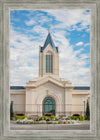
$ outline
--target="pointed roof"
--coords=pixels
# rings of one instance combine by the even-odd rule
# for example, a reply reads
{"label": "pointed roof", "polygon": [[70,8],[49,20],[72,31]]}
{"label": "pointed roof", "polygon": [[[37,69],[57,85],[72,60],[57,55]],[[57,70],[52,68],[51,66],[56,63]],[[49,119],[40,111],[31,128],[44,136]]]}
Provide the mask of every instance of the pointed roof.
{"label": "pointed roof", "polygon": [[58,50],[53,41],[51,36],[50,32],[49,32],[45,42],[43,48],[42,46],[42,51],[46,48],[49,43],[55,51],[58,52]]}

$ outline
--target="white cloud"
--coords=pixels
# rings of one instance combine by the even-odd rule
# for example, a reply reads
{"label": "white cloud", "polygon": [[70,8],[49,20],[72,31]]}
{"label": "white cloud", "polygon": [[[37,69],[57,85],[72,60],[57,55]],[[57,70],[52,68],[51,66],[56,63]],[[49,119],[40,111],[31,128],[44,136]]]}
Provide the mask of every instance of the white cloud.
{"label": "white cloud", "polygon": [[81,54],[80,57],[81,59],[85,59],[90,58],[90,54]]}
{"label": "white cloud", "polygon": [[32,19],[28,21],[25,21],[25,24],[28,26],[34,25],[36,22]]}
{"label": "white cloud", "polygon": [[86,43],[84,46],[86,47],[90,45],[90,43]]}
{"label": "white cloud", "polygon": [[[74,85],[82,85],[86,86],[90,84],[90,80],[89,82],[90,76],[89,78],[90,69],[86,67],[87,63],[89,64],[89,61],[85,60],[90,57],[89,54],[81,54],[81,53],[84,49],[82,48],[76,51],[74,51],[72,46],[69,44],[69,40],[64,37],[64,33],[60,34],[55,33],[54,32],[53,37],[54,42],[56,42],[58,38],[60,49],[59,47],[60,51],[60,77],[66,78],[66,79],[71,81],[73,84]],[[77,57],[78,54],[81,57]]]}
{"label": "white cloud", "polygon": [[46,35],[47,33],[47,29],[39,25],[36,25],[36,26],[32,28],[31,32],[33,32],[34,34],[34,32],[39,34],[42,35],[42,34]]}
{"label": "white cloud", "polygon": [[[38,76],[38,61],[39,53],[38,55],[39,47],[40,43],[38,41],[34,41],[34,42],[29,39],[31,38],[27,35],[24,35],[18,32],[14,31],[13,27],[12,29],[11,27],[10,42],[11,46],[10,51],[10,77],[11,85],[25,85],[25,83],[33,77]],[[18,41],[19,39],[20,43]]]}
{"label": "white cloud", "polygon": [[76,46],[79,46],[83,45],[83,42],[80,42],[76,43]]}
{"label": "white cloud", "polygon": [[[54,26],[54,28],[59,28],[57,29],[61,28],[65,28],[71,30],[75,29],[80,30],[85,29],[86,27],[87,31],[89,27],[88,27],[90,24],[90,13],[86,12],[83,10],[62,10],[64,11],[56,10],[54,11],[48,10],[48,14],[54,16],[57,21],[61,21],[60,22],[59,24]],[[79,24],[81,25],[76,25]]]}

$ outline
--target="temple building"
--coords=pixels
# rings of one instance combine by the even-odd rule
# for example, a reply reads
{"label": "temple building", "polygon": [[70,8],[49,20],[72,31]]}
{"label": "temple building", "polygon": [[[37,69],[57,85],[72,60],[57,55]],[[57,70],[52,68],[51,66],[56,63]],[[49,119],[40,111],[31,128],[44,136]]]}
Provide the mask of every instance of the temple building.
{"label": "temple building", "polygon": [[15,114],[35,115],[40,116],[49,114],[57,116],[63,115],[65,116],[69,116],[74,114],[85,115],[86,107],[87,100],[90,100],[90,88],[88,87],[77,87],[79,86],[74,87],[71,82],[63,78],[59,78],[59,47],[55,45],[51,36],[50,29],[49,31],[46,40],[44,44],[44,45],[39,47],[39,76],[27,82],[25,86],[11,86],[10,89],[10,97],[12,102],[13,100],[13,109]]}

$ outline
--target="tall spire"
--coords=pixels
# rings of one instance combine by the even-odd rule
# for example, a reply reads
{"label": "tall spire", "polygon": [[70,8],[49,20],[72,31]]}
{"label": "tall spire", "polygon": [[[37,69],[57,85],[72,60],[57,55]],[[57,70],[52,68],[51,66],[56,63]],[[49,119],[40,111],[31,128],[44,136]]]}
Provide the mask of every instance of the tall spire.
{"label": "tall spire", "polygon": [[48,34],[49,32],[50,34],[50,30],[51,26],[49,26]]}
{"label": "tall spire", "polygon": [[50,27],[52,26],[49,26],[48,33],[47,37],[43,46],[42,48],[41,46],[41,53],[48,45],[49,43],[53,49],[57,52],[58,52],[58,49],[55,45],[52,39],[50,32]]}

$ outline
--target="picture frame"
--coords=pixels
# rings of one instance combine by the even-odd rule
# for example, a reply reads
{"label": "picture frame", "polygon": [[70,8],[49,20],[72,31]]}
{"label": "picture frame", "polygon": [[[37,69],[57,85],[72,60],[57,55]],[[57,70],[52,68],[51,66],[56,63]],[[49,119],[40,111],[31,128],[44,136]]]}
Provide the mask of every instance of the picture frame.
{"label": "picture frame", "polygon": [[[72,140],[81,139],[79,140],[85,139],[92,140],[96,140],[100,139],[100,127],[99,129],[100,123],[100,97],[99,93],[100,89],[99,83],[100,79],[99,70],[100,72],[100,59],[99,54],[100,50],[99,48],[100,42],[99,38],[100,34],[100,27],[99,29],[100,23],[100,1],[98,0],[95,1],[91,0],[84,1],[78,0],[64,0],[60,1],[56,0],[38,0],[40,1],[32,0],[22,0],[19,2],[16,0],[0,0],[0,27],[1,32],[0,37],[0,79],[0,109],[1,110],[0,117],[0,138],[1,140],[5,139],[9,139],[13,140],[16,139],[25,140],[23,139],[29,140],[33,139],[37,140],[42,139],[52,139],[50,140],[57,139],[63,139],[69,140],[74,139]],[[9,40],[10,24],[10,10],[13,9],[19,10],[24,9],[28,9],[26,10],[33,9],[87,9],[91,10],[91,29],[90,42],[91,50],[90,48],[91,56],[91,68],[90,66],[91,72],[91,82],[90,86],[91,100],[91,106],[90,110],[91,114],[90,123],[90,130],[60,130],[21,130],[10,130],[10,82],[9,84],[10,79],[9,75],[10,65],[10,61],[9,63],[10,57],[10,48],[9,44],[10,44]]]}

